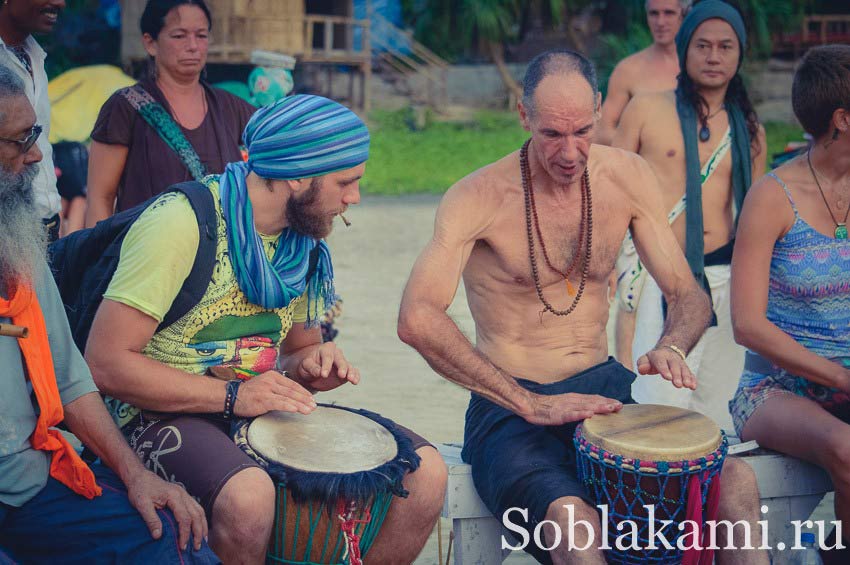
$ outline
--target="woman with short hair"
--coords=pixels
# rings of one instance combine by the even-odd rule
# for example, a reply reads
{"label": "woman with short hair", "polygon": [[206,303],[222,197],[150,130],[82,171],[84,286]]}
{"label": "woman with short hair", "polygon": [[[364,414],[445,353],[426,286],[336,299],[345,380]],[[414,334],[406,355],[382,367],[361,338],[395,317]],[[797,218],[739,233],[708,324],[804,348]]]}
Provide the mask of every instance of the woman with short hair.
{"label": "woman with short hair", "polygon": [[241,133],[256,108],[241,99],[203,81],[212,22],[210,12],[203,0],[148,0],[140,25],[145,49],[151,58],[151,76],[130,87],[116,92],[104,105],[93,130],[88,183],[88,208],[86,214],[86,227],[91,227],[98,221],[136,205],[164,191],[173,184],[223,172],[227,163],[241,161],[240,145]]}
{"label": "woman with short hair", "polygon": [[729,407],[740,439],[757,441],[760,445],[818,464],[830,474],[835,488],[835,513],[846,524],[850,518],[850,314],[850,244],[846,226],[850,209],[850,44],[816,47],[807,53],[795,74],[792,93],[793,109],[799,121],[814,140],[808,152],[777,168],[754,184],[747,195],[739,221],[732,268],[732,316],[736,340],[749,349],[738,390]]}

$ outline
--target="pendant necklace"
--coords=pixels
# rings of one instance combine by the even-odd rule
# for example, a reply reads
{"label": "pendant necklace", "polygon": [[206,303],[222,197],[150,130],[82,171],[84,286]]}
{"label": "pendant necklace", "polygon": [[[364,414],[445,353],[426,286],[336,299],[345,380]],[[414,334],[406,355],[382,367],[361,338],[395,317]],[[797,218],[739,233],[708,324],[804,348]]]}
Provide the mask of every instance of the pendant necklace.
{"label": "pendant necklace", "polygon": [[847,219],[850,214],[850,204],[848,207],[842,222],[839,223],[836,219],[826,198],[818,179],[818,177],[811,161],[811,148],[807,153],[807,159],[809,167],[818,189],[823,199],[832,220],[835,225],[834,235],[835,239],[842,240],[848,239]]}
{"label": "pendant necklace", "polygon": [[702,123],[701,127],[699,131],[699,138],[701,142],[705,142],[709,141],[711,135],[710,130],[708,126],[708,121],[715,116],[721,111],[725,109],[725,102],[713,113],[706,117]]}
{"label": "pendant necklace", "polygon": [[[562,272],[553,266],[549,258],[542,235],[534,197],[528,155],[529,139],[523,146],[520,152],[520,163],[522,183],[524,195],[528,246],[534,284],[538,297],[544,308],[540,315],[547,311],[557,316],[567,316],[575,310],[583,294],[588,277],[591,258],[592,224],[592,206],[589,176],[587,169],[583,173],[581,185],[582,202],[578,244],[566,272]],[[546,265],[564,278],[568,296],[576,295],[571,304],[566,310],[556,310],[545,298],[542,291],[535,251],[534,239],[535,231],[540,243]],[[568,278],[580,261],[583,247],[584,253],[580,282],[577,292],[573,287]]]}

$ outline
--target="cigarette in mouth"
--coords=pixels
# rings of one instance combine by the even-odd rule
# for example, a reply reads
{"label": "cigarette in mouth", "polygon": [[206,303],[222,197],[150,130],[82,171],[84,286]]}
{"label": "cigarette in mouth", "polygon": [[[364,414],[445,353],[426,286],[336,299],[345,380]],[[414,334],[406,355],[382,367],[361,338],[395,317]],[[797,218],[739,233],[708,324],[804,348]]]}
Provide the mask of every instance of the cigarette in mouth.
{"label": "cigarette in mouth", "polygon": [[342,220],[347,228],[351,226],[351,222],[341,213],[340,212],[339,216]]}

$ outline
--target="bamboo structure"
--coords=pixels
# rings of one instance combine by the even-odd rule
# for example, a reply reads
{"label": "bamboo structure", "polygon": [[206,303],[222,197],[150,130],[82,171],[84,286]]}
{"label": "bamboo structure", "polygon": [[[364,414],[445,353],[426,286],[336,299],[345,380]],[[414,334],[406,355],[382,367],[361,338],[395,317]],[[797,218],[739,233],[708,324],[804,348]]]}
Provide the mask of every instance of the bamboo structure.
{"label": "bamboo structure", "polygon": [[[326,0],[322,2],[307,0],[207,0],[213,18],[208,64],[250,64],[252,51],[259,49],[294,56],[300,66],[311,67],[309,76],[315,76],[318,69],[326,71],[327,79],[322,89],[312,84],[312,90],[324,90],[323,94],[330,96],[333,74],[341,67],[350,69],[349,103],[364,110],[369,110],[369,85],[371,74],[370,20],[353,18],[353,0]],[[122,60],[127,68],[147,57],[142,45],[139,23],[145,4],[145,0],[121,0],[122,12]],[[310,13],[311,8],[333,13]],[[359,81],[359,88],[355,88],[355,81]]]}

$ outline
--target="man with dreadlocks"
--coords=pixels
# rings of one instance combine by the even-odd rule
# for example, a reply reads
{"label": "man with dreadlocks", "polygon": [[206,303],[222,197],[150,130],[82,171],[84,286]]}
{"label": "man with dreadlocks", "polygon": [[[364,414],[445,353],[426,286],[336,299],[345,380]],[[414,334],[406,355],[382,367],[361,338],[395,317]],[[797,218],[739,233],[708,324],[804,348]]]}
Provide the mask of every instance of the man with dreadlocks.
{"label": "man with dreadlocks", "polygon": [[[739,74],[747,37],[742,19],[736,8],[719,0],[706,0],[698,4],[687,14],[675,41],[682,71],[675,91],[636,97],[627,107],[614,140],[614,146],[638,153],[649,163],[661,183],[667,217],[686,256],[691,271],[712,297],[715,321],[689,355],[686,362],[699,381],[695,390],[669,388],[659,378],[640,378],[633,387],[633,396],[639,402],[668,404],[696,410],[714,419],[723,429],[733,428],[727,405],[736,390],[738,378],[743,368],[744,350],[734,342],[730,310],[730,267],[736,222],[735,217],[753,177],[762,175],[766,161],[766,141]],[[657,341],[665,326],[664,311],[669,312],[656,281],[647,276],[633,251],[631,263],[626,260],[631,242],[627,239],[618,269],[622,282],[618,325],[627,324],[630,316],[637,316],[632,359],[636,358]]]}
{"label": "man with dreadlocks", "polygon": [[[321,96],[291,96],[255,112],[242,135],[249,154],[247,163],[230,163],[221,176],[204,179],[217,206],[216,268],[200,302],[184,316],[165,328],[157,329],[190,272],[199,244],[199,225],[186,196],[168,192],[143,212],[123,241],[119,263],[93,324],[85,353],[96,381],[135,452],[162,477],[184,484],[188,492],[199,499],[210,520],[210,544],[225,563],[264,563],[275,514],[276,488],[267,472],[235,444],[229,433],[231,416],[250,418],[275,410],[308,414],[317,406],[310,392],[331,390],[345,383],[358,384],[360,375],[333,342],[323,343],[317,317],[335,301],[330,251],[324,241],[335,217],[360,200],[359,185],[368,156],[370,136],[365,124],[351,110]],[[368,556],[374,563],[409,564],[415,559],[430,533],[442,507],[446,471],[438,452],[423,439],[405,431],[422,463],[403,479],[409,498],[394,500]],[[215,375],[235,371],[228,381],[202,377],[209,368]]]}
{"label": "man with dreadlocks", "polygon": [[[521,149],[461,180],[446,193],[438,209],[433,237],[416,262],[402,300],[398,326],[399,338],[417,349],[438,373],[473,392],[466,416],[463,459],[471,464],[475,488],[491,512],[501,519],[509,509],[520,508],[530,531],[545,521],[546,545],[551,551],[530,542],[524,548],[543,563],[605,563],[599,542],[581,552],[569,550],[568,537],[579,548],[601,540],[599,515],[577,474],[573,433],[581,419],[617,411],[631,401],[630,390],[635,375],[607,355],[608,277],[626,232],[631,228],[649,270],[655,275],[671,306],[665,334],[642,358],[642,373],[660,373],[674,387],[694,387],[694,378],[684,361],[684,353],[694,345],[710,320],[708,299],[695,281],[665,217],[655,175],[641,157],[624,151],[592,143],[600,103],[595,68],[583,55],[564,49],[542,53],[529,64],[518,109],[521,121],[532,137]],[[729,458],[723,469],[723,482],[736,488],[722,491],[719,513],[731,521],[746,520],[753,526],[758,519],[756,478],[745,463]],[[470,343],[446,314],[462,276],[476,328],[476,345]],[[753,552],[736,552],[740,559],[766,563],[766,556]],[[595,531],[568,526],[584,519]],[[549,526],[555,523],[564,537]]]}

